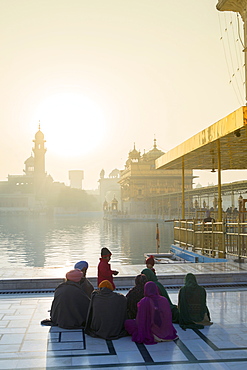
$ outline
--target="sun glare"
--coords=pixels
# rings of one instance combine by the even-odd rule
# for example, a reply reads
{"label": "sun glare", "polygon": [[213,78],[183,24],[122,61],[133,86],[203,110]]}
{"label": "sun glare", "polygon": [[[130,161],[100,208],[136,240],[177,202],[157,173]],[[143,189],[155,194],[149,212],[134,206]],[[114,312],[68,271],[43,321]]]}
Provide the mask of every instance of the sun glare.
{"label": "sun glare", "polygon": [[41,130],[44,134],[50,152],[53,152],[59,156],[70,157],[88,154],[96,148],[104,138],[105,132],[105,121],[103,113],[100,108],[96,103],[82,95],[69,93],[62,93],[53,95],[41,102],[35,115],[37,124],[40,119]]}

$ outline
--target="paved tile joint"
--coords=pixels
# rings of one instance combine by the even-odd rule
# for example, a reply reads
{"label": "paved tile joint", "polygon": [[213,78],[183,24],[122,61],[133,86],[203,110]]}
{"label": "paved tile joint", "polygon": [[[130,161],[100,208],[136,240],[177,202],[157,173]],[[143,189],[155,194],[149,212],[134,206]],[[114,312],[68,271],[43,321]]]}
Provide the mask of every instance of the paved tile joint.
{"label": "paved tile joint", "polygon": [[[207,291],[208,304],[214,324],[210,327],[206,327],[202,330],[189,330],[184,331],[177,325],[175,325],[179,335],[179,341],[160,343],[152,346],[138,345],[128,337],[113,341],[106,341],[102,339],[92,338],[86,335],[84,341],[83,330],[66,330],[55,327],[47,327],[39,325],[42,319],[49,317],[49,311],[54,294],[13,294],[0,296],[0,369],[84,369],[91,368],[98,369],[103,368],[126,369],[215,369],[247,369],[247,290],[215,290]],[[177,290],[169,293],[173,303],[177,303]]]}

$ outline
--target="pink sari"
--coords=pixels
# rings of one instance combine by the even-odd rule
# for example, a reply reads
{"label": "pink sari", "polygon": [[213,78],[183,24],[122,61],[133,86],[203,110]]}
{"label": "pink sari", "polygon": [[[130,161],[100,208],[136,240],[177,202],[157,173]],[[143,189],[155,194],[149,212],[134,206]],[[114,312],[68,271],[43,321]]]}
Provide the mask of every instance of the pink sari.
{"label": "pink sari", "polygon": [[177,333],[172,323],[172,315],[169,302],[166,298],[159,295],[158,289],[155,283],[150,281],[145,284],[144,291],[144,297],[138,304],[138,310],[136,319],[132,320],[125,320],[125,327],[129,334],[132,335],[132,341],[139,343],[150,344],[155,344],[159,341],[170,341],[178,338]]}

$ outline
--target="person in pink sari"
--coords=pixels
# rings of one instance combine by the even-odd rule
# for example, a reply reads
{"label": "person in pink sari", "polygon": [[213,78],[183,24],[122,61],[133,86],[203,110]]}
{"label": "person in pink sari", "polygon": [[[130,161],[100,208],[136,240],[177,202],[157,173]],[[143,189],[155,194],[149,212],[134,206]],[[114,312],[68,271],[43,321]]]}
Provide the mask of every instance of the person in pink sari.
{"label": "person in pink sari", "polygon": [[138,304],[138,310],[136,319],[130,319],[125,321],[125,328],[130,335],[132,335],[132,341],[139,343],[150,344],[155,344],[158,342],[174,340],[178,338],[177,333],[172,323],[172,315],[170,305],[168,301],[165,297],[159,295],[159,292],[156,284],[150,281],[145,284],[144,289],[144,298],[141,299]]}

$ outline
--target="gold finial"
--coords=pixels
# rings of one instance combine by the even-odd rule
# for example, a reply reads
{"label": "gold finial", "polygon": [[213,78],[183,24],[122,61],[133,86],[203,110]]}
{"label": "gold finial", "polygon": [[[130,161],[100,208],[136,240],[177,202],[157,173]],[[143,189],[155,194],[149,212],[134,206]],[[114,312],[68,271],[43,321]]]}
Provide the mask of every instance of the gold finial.
{"label": "gold finial", "polygon": [[40,121],[39,119],[38,129],[40,130]]}
{"label": "gold finial", "polygon": [[154,135],[154,148],[158,147],[157,146],[156,142],[155,133]]}

